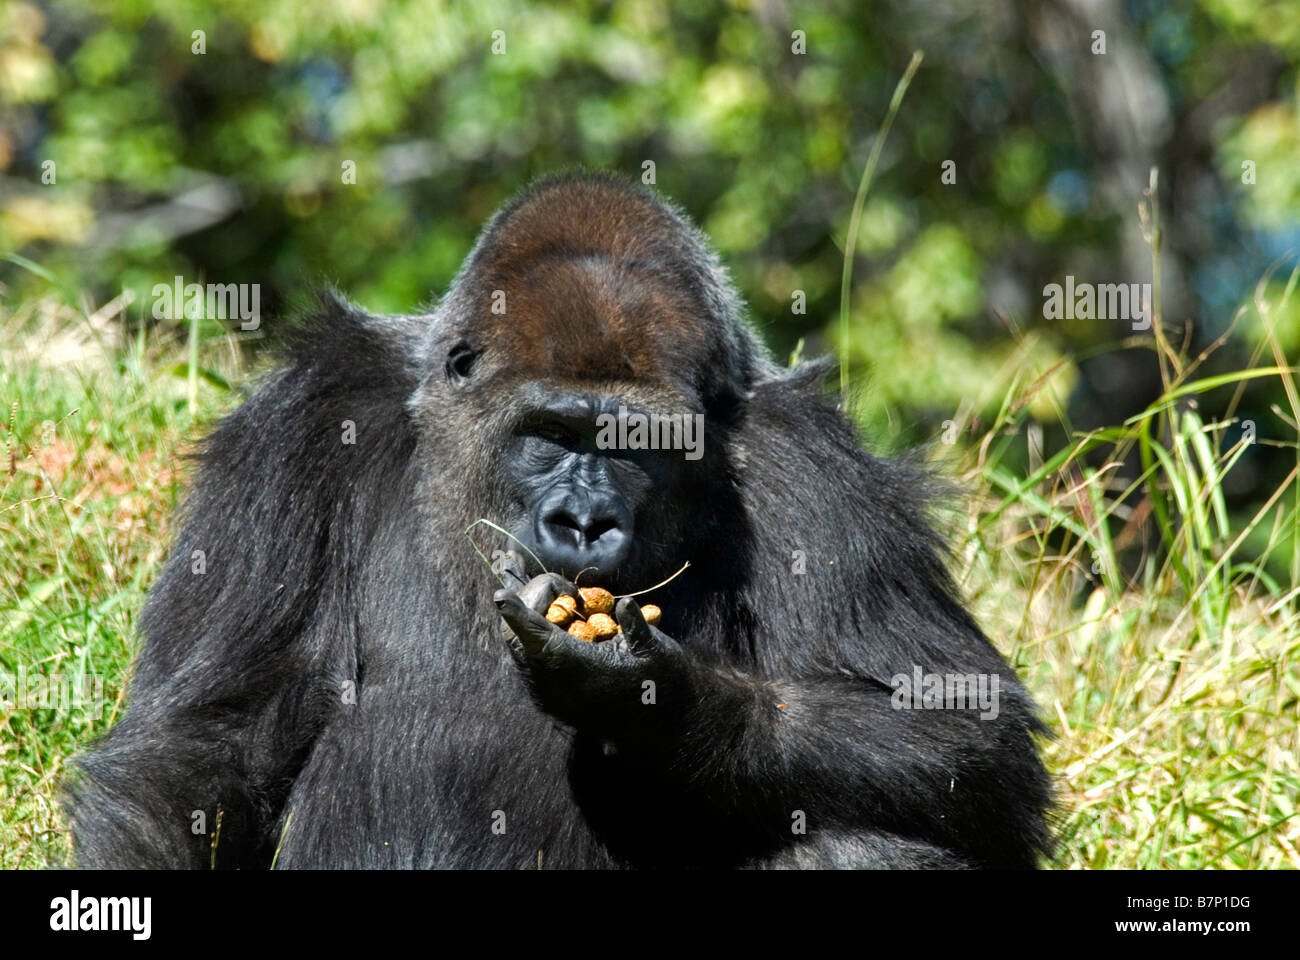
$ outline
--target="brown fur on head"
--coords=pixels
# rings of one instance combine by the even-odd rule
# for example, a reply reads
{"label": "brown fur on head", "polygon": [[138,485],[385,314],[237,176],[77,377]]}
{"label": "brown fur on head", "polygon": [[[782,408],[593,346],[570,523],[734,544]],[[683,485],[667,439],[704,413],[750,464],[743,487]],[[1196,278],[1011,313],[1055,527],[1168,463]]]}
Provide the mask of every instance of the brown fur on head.
{"label": "brown fur on head", "polygon": [[571,174],[544,179],[505,206],[488,224],[439,311],[434,358],[462,342],[478,355],[481,380],[526,378],[575,384],[605,382],[667,387],[696,410],[734,401],[745,393],[764,357],[739,314],[738,299],[715,258],[686,219],[650,191],[608,175]]}

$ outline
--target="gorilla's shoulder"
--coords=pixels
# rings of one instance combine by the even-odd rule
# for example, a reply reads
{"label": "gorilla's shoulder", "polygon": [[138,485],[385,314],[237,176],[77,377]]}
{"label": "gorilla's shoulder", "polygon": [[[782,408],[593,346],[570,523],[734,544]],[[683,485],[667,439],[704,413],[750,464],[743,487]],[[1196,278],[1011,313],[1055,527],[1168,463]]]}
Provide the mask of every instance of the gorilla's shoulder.
{"label": "gorilla's shoulder", "polygon": [[310,304],[294,313],[280,332],[281,344],[278,367],[343,388],[351,386],[373,391],[391,387],[412,389],[418,377],[424,336],[430,325],[429,316],[409,315],[373,315],[355,306],[334,290],[326,290],[318,293]]}
{"label": "gorilla's shoulder", "polygon": [[275,331],[279,342],[271,370],[251,383],[249,399],[225,417],[201,447],[207,481],[222,484],[235,473],[265,472],[276,475],[271,487],[289,483],[322,486],[321,463],[369,472],[380,462],[395,463],[414,444],[414,432],[406,412],[406,402],[419,380],[422,336],[430,322],[427,316],[372,316],[333,292],[324,292]]}

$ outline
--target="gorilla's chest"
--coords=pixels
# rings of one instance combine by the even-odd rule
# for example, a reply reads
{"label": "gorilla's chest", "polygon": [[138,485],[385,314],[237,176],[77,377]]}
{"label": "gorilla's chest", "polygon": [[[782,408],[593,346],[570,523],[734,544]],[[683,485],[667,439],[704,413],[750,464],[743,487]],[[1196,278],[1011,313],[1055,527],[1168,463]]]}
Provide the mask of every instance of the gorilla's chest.
{"label": "gorilla's chest", "polygon": [[539,849],[544,867],[608,865],[609,859],[587,825],[571,785],[572,735],[539,713],[522,690],[510,697],[507,683],[471,686],[458,692],[445,676],[418,683],[375,683],[364,686],[352,711],[341,713],[318,740],[293,787],[288,806],[293,818],[284,840],[280,861],[284,866],[341,866],[382,863],[395,867],[459,867],[536,868]]}

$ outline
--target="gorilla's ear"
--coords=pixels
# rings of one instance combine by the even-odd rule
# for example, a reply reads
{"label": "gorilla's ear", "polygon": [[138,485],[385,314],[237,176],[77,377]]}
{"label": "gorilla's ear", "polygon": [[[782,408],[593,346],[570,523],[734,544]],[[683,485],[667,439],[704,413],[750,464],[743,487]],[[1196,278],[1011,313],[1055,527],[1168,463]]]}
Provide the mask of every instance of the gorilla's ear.
{"label": "gorilla's ear", "polygon": [[803,361],[793,368],[781,367],[766,359],[761,362],[754,378],[746,390],[729,383],[722,386],[706,400],[710,415],[722,423],[737,422],[743,414],[746,403],[758,391],[771,387],[819,392],[824,379],[837,365],[835,356],[828,354],[811,360]]}
{"label": "gorilla's ear", "polygon": [[746,403],[752,391],[740,392],[733,384],[727,384],[722,386],[710,396],[706,398],[706,409],[710,419],[719,424],[737,424],[741,418]]}
{"label": "gorilla's ear", "polygon": [[798,365],[792,368],[771,367],[768,376],[761,378],[755,385],[760,386],[764,383],[777,382],[798,388],[820,387],[829,373],[837,367],[836,358],[830,353],[813,359],[801,361]]}

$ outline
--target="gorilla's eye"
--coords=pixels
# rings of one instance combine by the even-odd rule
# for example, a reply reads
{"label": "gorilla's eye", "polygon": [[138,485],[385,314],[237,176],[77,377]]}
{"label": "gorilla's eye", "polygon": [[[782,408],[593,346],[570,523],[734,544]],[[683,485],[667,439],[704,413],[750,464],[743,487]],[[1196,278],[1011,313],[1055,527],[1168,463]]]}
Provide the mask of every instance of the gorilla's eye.
{"label": "gorilla's eye", "polygon": [[548,423],[544,422],[539,424],[535,427],[534,432],[540,437],[549,441],[560,443],[565,443],[571,439],[571,432],[562,426],[554,423]]}
{"label": "gorilla's eye", "polygon": [[446,373],[449,380],[454,381],[467,379],[472,371],[479,354],[470,347],[468,343],[461,341],[452,348],[448,355],[445,366]]}

